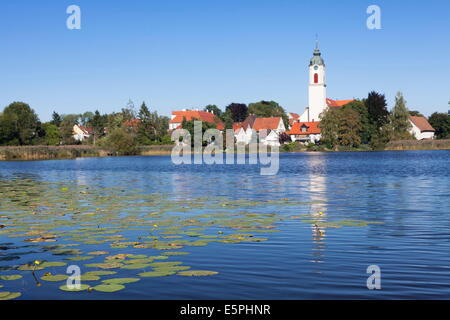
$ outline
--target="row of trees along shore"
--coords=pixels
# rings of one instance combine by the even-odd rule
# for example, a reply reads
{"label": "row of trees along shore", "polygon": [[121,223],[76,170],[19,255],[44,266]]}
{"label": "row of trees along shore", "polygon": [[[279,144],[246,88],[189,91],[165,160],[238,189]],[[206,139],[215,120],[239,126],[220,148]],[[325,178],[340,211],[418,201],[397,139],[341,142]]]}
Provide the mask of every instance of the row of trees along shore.
{"label": "row of trees along shore", "polygon": [[[319,126],[322,132],[322,144],[329,148],[336,148],[340,146],[354,148],[364,145],[369,146],[372,150],[383,149],[389,141],[410,140],[416,139],[410,134],[411,124],[409,120],[410,116],[424,116],[417,111],[411,111],[407,108],[407,104],[401,92],[398,92],[395,98],[395,104],[391,111],[388,110],[385,96],[376,92],[370,92],[367,98],[362,100],[355,100],[341,108],[328,108],[322,115],[322,120]],[[450,116],[445,113],[433,113],[428,119],[430,123],[436,130],[436,139],[450,139]]]}
{"label": "row of trees along shore", "polygon": [[[73,137],[73,126],[77,124],[92,129],[92,136],[81,143],[85,144],[116,149],[120,154],[136,154],[140,146],[173,144],[168,133],[168,117],[158,115],[157,111],[151,111],[144,102],[137,112],[131,99],[121,111],[102,115],[99,111],[60,115],[54,111],[51,121],[42,123],[36,113],[28,104],[21,102],[13,102],[0,113],[0,145],[7,146],[42,145],[71,145],[80,144]],[[409,111],[402,93],[397,94],[394,107],[388,111],[385,95],[371,91],[366,99],[356,100],[340,108],[328,108],[322,115],[320,126],[322,133],[321,147],[332,149],[340,147],[356,148],[363,146],[369,149],[381,149],[390,141],[414,139],[409,132],[410,126],[409,115],[423,116],[417,111]],[[234,122],[243,122],[250,113],[260,117],[281,117],[288,129],[288,117],[284,108],[274,101],[262,101],[250,104],[234,103],[227,106],[223,112],[217,105],[208,105],[202,109],[214,113],[224,124],[226,129],[231,129]],[[450,139],[450,115],[436,112],[427,119],[436,130],[436,139]],[[184,121],[183,127],[193,130],[193,121]],[[204,130],[215,127],[215,124],[205,124]],[[283,142],[288,141],[283,135]]]}

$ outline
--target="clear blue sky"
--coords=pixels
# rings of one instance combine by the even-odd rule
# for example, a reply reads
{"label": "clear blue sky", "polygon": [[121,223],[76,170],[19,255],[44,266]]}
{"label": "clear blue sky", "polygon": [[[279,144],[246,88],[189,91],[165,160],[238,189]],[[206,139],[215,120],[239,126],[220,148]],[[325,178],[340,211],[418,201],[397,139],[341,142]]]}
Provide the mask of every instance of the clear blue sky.
{"label": "clear blue sky", "polygon": [[[169,115],[172,110],[188,107],[194,108],[216,103],[221,108],[232,102],[248,103],[263,100],[276,100],[288,111],[301,113],[307,103],[307,67],[314,47],[315,33],[319,34],[321,49],[327,65],[328,96],[335,99],[362,98],[371,90],[385,93],[391,108],[396,91],[403,91],[410,109],[416,109],[428,115],[435,111],[446,112],[450,98],[450,1],[383,0],[332,0],[310,1],[287,0],[72,0],[16,0],[0,2],[0,109],[13,101],[24,101],[30,104],[43,120],[49,120],[53,110],[63,113],[76,113],[98,109],[103,113],[117,111],[132,99],[138,107],[143,100],[162,114]],[[371,31],[366,28],[366,8],[372,4],[380,5],[382,12],[382,30]],[[78,31],[66,29],[66,8],[72,4],[80,5],[82,12],[82,29]]]}

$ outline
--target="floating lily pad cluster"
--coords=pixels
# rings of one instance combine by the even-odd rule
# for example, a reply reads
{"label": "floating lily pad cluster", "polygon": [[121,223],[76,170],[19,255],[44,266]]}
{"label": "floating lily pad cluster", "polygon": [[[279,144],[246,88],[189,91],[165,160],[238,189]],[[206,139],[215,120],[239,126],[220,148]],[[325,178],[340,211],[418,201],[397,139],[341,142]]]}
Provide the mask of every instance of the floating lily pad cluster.
{"label": "floating lily pad cluster", "polygon": [[[298,217],[285,217],[279,213],[284,206],[303,206],[308,204],[290,199],[266,201],[233,200],[223,197],[193,197],[183,194],[157,194],[135,189],[107,188],[91,185],[87,186],[76,183],[52,183],[21,178],[0,180],[0,191],[2,198],[0,205],[0,243],[14,243],[14,249],[26,249],[26,254],[13,253],[0,257],[0,289],[7,282],[20,281],[23,277],[33,275],[37,284],[43,288],[57,282],[60,290],[71,292],[97,292],[110,293],[119,291],[142,279],[172,276],[196,277],[217,275],[218,271],[203,270],[202,266],[187,266],[181,261],[172,261],[171,259],[181,260],[190,253],[188,248],[206,246],[212,242],[228,244],[265,242],[272,232],[277,232],[277,224],[284,219],[299,219],[304,222],[325,225],[320,219],[310,220],[312,216]],[[80,287],[67,286],[66,266],[77,264],[82,270]],[[335,226],[363,226],[368,224],[362,221],[340,221]],[[0,291],[0,299],[13,299],[21,296],[18,292]],[[29,257],[28,263],[14,263],[22,257]],[[258,212],[267,212],[268,207],[274,212],[270,214]],[[24,287],[17,284],[16,288]]]}

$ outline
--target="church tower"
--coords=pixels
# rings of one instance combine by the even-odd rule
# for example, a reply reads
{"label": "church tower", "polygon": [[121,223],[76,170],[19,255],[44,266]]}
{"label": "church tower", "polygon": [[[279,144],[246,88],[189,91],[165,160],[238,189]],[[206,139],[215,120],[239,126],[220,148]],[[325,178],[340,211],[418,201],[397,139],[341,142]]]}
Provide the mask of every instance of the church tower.
{"label": "church tower", "polygon": [[325,64],[318,46],[318,42],[317,41],[313,57],[310,61],[309,70],[309,94],[308,117],[308,121],[315,122],[320,121],[320,114],[327,108],[326,99],[326,89],[325,68]]}

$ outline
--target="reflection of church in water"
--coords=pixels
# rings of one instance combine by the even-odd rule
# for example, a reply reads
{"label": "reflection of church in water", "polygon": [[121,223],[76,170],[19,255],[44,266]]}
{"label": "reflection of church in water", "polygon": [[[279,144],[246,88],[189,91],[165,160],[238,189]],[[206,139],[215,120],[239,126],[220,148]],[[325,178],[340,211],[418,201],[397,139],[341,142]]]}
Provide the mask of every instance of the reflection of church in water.
{"label": "reflection of church in water", "polygon": [[[305,162],[308,164],[309,180],[308,190],[309,194],[310,208],[309,213],[312,219],[323,223],[327,221],[326,175],[316,172],[320,169],[324,167],[326,159],[322,155],[316,154],[310,154],[309,159]],[[319,224],[311,224],[313,246],[312,261],[318,263],[323,262],[325,246],[326,232],[326,227],[324,227]]]}

